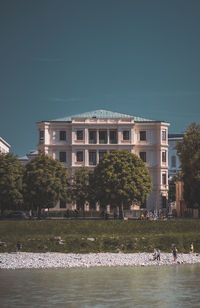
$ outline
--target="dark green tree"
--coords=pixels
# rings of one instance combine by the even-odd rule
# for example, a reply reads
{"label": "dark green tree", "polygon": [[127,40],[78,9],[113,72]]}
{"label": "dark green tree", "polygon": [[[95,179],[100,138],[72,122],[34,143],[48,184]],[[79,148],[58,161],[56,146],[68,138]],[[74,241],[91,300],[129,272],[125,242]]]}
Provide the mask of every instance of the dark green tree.
{"label": "dark green tree", "polygon": [[1,213],[2,215],[5,210],[17,209],[21,206],[23,201],[22,190],[22,183],[23,167],[18,158],[11,153],[9,153],[5,154],[0,152],[0,207]]}
{"label": "dark green tree", "polygon": [[40,154],[34,159],[30,162],[26,164],[25,168],[23,181],[24,183],[23,193],[24,195],[24,201],[27,208],[37,212],[38,216],[41,214],[41,209],[46,208],[50,208],[54,207],[59,200],[66,200],[67,196],[67,169],[58,161],[44,154]]}
{"label": "dark green tree", "polygon": [[188,127],[182,141],[177,143],[176,147],[179,157],[181,165],[182,173],[182,177],[184,184],[184,198],[187,204],[187,206],[192,208],[195,207],[200,206],[200,191],[199,187],[200,183],[200,124],[195,123],[191,123]]}
{"label": "dark green tree", "polygon": [[82,167],[77,169],[76,168],[75,172],[72,177],[71,185],[69,191],[70,196],[72,201],[76,202],[79,211],[80,210],[84,210],[84,205],[86,201],[90,202],[91,198],[90,187],[89,183],[90,181],[91,173],[92,173],[89,168],[85,167]]}
{"label": "dark green tree", "polygon": [[131,205],[132,204],[142,205],[147,198],[152,186],[151,181],[151,177],[147,168],[142,160],[137,156],[133,154],[128,151],[115,151],[111,153],[104,155],[99,164],[94,171],[94,182],[96,197],[100,204],[104,206],[108,204],[115,208],[119,208],[120,216],[123,216],[123,208]]}

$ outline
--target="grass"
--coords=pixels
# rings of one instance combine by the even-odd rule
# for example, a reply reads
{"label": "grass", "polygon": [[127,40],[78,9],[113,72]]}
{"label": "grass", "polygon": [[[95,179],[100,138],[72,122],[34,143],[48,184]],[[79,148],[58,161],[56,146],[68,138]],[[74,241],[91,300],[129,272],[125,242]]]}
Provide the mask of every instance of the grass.
{"label": "grass", "polygon": [[[16,244],[19,240],[22,244],[22,251],[37,252],[71,252],[78,253],[101,252],[152,252],[155,247],[159,247],[163,251],[170,252],[173,244],[175,244],[179,252],[189,252],[191,242],[194,242],[195,251],[200,253],[200,220],[181,221],[177,220],[173,221],[132,221],[106,220],[96,221],[84,220],[86,221],[74,220],[44,220],[39,221],[0,221],[0,241],[5,242],[7,246],[0,246],[0,252],[12,252],[16,250]],[[55,237],[59,237],[63,240],[63,244],[59,243],[59,240]]]}

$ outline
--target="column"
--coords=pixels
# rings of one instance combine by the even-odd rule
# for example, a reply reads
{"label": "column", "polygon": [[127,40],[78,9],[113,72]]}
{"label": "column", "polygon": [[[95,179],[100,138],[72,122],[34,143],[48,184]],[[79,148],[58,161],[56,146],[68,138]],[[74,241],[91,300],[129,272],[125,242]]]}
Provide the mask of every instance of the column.
{"label": "column", "polygon": [[89,154],[87,149],[85,149],[85,156],[84,154],[85,158],[84,156],[85,162],[85,166],[89,166]]}
{"label": "column", "polygon": [[97,145],[98,143],[99,145],[99,130],[96,130]]}
{"label": "column", "polygon": [[107,129],[107,143],[110,144],[110,140],[109,129]]}
{"label": "column", "polygon": [[85,128],[85,144],[88,144],[89,140],[88,142],[88,128]]}

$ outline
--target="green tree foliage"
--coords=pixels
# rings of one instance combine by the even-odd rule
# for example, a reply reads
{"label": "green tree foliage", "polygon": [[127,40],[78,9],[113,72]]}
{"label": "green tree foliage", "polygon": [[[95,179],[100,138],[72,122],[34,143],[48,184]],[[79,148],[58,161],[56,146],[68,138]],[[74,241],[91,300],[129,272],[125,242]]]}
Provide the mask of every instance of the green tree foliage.
{"label": "green tree foliage", "polygon": [[29,209],[36,211],[40,216],[41,209],[54,207],[59,200],[66,200],[67,194],[67,169],[58,161],[43,154],[39,155],[25,166],[24,177],[24,188],[23,190],[25,206]]}
{"label": "green tree foliage", "polygon": [[4,154],[5,153],[0,153],[0,205],[1,213],[3,213],[5,209],[6,210],[15,209],[22,204],[23,200],[22,191],[22,180],[23,168],[20,162],[17,157],[10,153]]}
{"label": "green tree foliage", "polygon": [[88,167],[82,167],[77,169],[76,169],[74,174],[72,177],[71,185],[69,189],[69,193],[72,201],[76,202],[79,211],[80,210],[84,210],[84,205],[86,201],[89,201],[90,203],[91,195],[90,191],[91,189],[89,184],[90,180],[91,172]]}
{"label": "green tree foliage", "polygon": [[178,143],[176,147],[180,160],[182,172],[182,177],[184,184],[184,198],[186,202],[188,207],[196,207],[197,203],[200,207],[200,188],[199,190],[200,184],[200,124],[192,123],[188,127],[182,141]]}
{"label": "green tree foliage", "polygon": [[109,204],[115,208],[119,207],[121,213],[124,206],[128,206],[134,203],[140,205],[146,200],[152,186],[151,181],[151,177],[147,168],[142,160],[137,156],[133,154],[128,151],[115,151],[111,153],[104,155],[98,166],[94,169],[94,182],[97,199],[101,205],[105,205]]}

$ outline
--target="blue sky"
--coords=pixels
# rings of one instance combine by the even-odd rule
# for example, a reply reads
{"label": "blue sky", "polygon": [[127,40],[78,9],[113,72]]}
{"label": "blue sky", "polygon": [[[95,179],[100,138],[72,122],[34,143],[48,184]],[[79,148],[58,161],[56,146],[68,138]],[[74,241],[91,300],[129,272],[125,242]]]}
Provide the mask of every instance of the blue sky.
{"label": "blue sky", "polygon": [[36,122],[97,109],[106,109],[157,120],[163,120],[171,123],[170,132],[182,133],[192,121],[199,122],[200,108],[200,20],[199,16],[200,8],[199,0],[60,0],[0,0],[0,7],[0,116],[0,135],[12,145],[11,151],[20,156],[37,147],[37,131]]}

